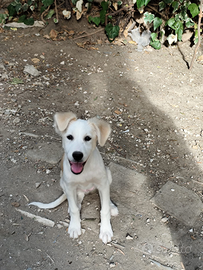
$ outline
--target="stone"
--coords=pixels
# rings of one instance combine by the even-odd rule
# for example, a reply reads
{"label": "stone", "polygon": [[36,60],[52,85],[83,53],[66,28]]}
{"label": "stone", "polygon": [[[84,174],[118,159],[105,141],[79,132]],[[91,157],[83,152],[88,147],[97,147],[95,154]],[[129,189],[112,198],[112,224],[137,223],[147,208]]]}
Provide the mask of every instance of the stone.
{"label": "stone", "polygon": [[60,160],[62,158],[63,152],[61,145],[61,144],[54,143],[48,144],[45,143],[40,145],[42,147],[36,149],[28,150],[26,154],[28,158],[32,159],[33,160],[39,160],[44,161],[51,164],[57,164]]}
{"label": "stone", "polygon": [[117,190],[125,190],[123,189],[134,191],[139,190],[146,179],[146,176],[135,171],[122,166],[112,162],[109,165],[110,170],[112,174],[113,182],[112,188],[114,187],[115,189],[115,186]]}
{"label": "stone", "polygon": [[154,204],[183,223],[188,226],[193,226],[198,216],[199,216],[203,209],[203,205],[200,198],[199,197],[196,193],[182,186],[180,186],[170,181],[168,181],[158,192],[151,200]]}

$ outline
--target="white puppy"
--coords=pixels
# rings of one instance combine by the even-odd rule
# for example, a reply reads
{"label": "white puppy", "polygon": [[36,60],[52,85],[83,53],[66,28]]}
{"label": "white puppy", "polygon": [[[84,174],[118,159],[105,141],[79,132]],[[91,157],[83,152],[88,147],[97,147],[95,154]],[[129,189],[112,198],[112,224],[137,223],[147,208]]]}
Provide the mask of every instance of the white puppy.
{"label": "white puppy", "polygon": [[47,204],[36,202],[30,203],[30,205],[35,205],[41,208],[53,208],[57,206],[67,199],[69,204],[70,223],[68,232],[72,238],[77,238],[81,233],[81,228],[80,211],[81,205],[84,195],[95,189],[98,189],[101,203],[101,215],[100,238],[105,243],[110,242],[113,233],[110,221],[110,215],[114,216],[118,214],[118,208],[110,201],[110,185],[112,181],[110,169],[106,168],[96,145],[97,139],[100,146],[103,146],[110,134],[111,130],[110,125],[104,121],[96,118],[92,118],[87,121],[85,120],[77,119],[76,115],[71,112],[66,113],[56,113],[54,117],[54,124],[56,132],[62,136],[62,141],[64,152],[60,184],[64,192],[64,194],[55,201],[51,203]]}

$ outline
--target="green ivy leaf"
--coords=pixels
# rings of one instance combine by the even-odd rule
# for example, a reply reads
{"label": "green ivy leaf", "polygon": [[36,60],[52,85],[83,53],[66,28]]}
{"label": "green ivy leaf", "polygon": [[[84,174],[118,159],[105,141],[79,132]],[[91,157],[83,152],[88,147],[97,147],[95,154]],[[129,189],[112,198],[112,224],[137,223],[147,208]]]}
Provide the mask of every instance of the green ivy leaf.
{"label": "green ivy leaf", "polygon": [[34,19],[33,18],[29,18],[27,19],[23,22],[27,25],[33,25],[34,23]]}
{"label": "green ivy leaf", "polygon": [[198,6],[194,3],[193,3],[189,5],[188,8],[192,16],[193,17],[197,16],[199,14],[199,10]]}
{"label": "green ivy leaf", "polygon": [[7,7],[9,14],[9,16],[15,16],[17,13],[15,8],[12,4],[12,3]]}
{"label": "green ivy leaf", "polygon": [[179,2],[177,1],[173,1],[172,4],[173,9],[173,13],[178,10],[179,6]]}
{"label": "green ivy leaf", "polygon": [[158,50],[161,49],[161,44],[159,40],[153,40],[155,41],[151,41],[150,44],[152,47]]}
{"label": "green ivy leaf", "polygon": [[47,19],[53,18],[51,17],[54,15],[55,11],[56,10],[52,9],[50,10],[49,11],[47,15],[46,18]]}
{"label": "green ivy leaf", "polygon": [[174,1],[172,0],[165,0],[163,1],[167,4],[170,4]]}
{"label": "green ivy leaf", "polygon": [[43,5],[46,7],[47,7],[53,4],[54,0],[42,0]]}
{"label": "green ivy leaf", "polygon": [[145,6],[147,6],[147,4],[152,0],[145,0]]}
{"label": "green ivy leaf", "polygon": [[179,41],[183,40],[182,39],[183,29],[181,28],[179,28],[177,32],[177,36]]}
{"label": "green ivy leaf", "polygon": [[19,23],[23,22],[24,24],[24,22],[27,18],[26,15],[23,15],[19,17],[18,22]]}
{"label": "green ivy leaf", "polygon": [[34,0],[28,0],[27,2],[28,6],[32,5],[33,1]]}
{"label": "green ivy leaf", "polygon": [[189,17],[186,21],[186,27],[188,28],[192,28],[190,27],[194,26],[194,21],[190,18]]}
{"label": "green ivy leaf", "polygon": [[88,20],[90,24],[92,22],[96,24],[97,27],[100,23],[100,17],[95,17],[89,16]]}
{"label": "green ivy leaf", "polygon": [[1,24],[5,23],[6,19],[8,16],[7,14],[1,14],[0,12],[0,24]]}
{"label": "green ivy leaf", "polygon": [[154,32],[162,23],[162,19],[158,17],[155,17],[154,22],[153,20]]}
{"label": "green ivy leaf", "polygon": [[181,8],[180,17],[182,20],[186,20],[188,16],[187,15],[187,10],[186,6],[182,5]]}
{"label": "green ivy leaf", "polygon": [[137,7],[138,9],[144,6],[148,6],[146,5],[152,0],[137,0],[136,4],[137,2]]}
{"label": "green ivy leaf", "polygon": [[150,24],[154,19],[155,16],[153,16],[155,15],[148,12],[145,12],[144,15],[144,21],[146,25],[149,21]]}
{"label": "green ivy leaf", "polygon": [[145,2],[144,0],[137,0],[136,5],[137,3],[137,7],[138,9],[144,6]]}
{"label": "green ivy leaf", "polygon": [[103,10],[107,11],[108,9],[109,3],[104,1],[101,2],[101,8],[102,6]]}
{"label": "green ivy leaf", "polygon": [[175,18],[171,18],[167,21],[167,25],[173,29],[174,29]]}
{"label": "green ivy leaf", "polygon": [[27,18],[27,16],[25,15],[23,15],[19,17],[18,23],[23,23],[27,25],[33,25],[34,23],[34,19],[32,18]]}
{"label": "green ivy leaf", "polygon": [[158,35],[157,33],[151,33],[151,40],[154,41],[155,41]]}
{"label": "green ivy leaf", "polygon": [[28,5],[26,2],[22,7],[23,12],[27,11],[29,6]]}
{"label": "green ivy leaf", "polygon": [[159,11],[161,11],[165,9],[166,5],[162,0],[159,4]]}
{"label": "green ivy leaf", "polygon": [[111,42],[119,35],[119,31],[120,29],[118,25],[113,26],[113,25],[109,23],[110,24],[107,24],[105,28],[106,34],[110,42]]}
{"label": "green ivy leaf", "polygon": [[101,24],[104,24],[105,22],[106,14],[106,10],[102,9],[104,10],[101,10],[100,15],[100,20]]}
{"label": "green ivy leaf", "polygon": [[22,6],[21,3],[17,3],[16,6],[16,10],[18,14],[19,12],[20,11]]}

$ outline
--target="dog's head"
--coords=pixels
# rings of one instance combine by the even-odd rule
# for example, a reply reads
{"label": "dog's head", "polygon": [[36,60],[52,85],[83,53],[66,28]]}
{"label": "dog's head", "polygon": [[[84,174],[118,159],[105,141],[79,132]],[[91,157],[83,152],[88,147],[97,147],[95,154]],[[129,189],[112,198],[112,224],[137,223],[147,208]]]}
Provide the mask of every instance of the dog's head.
{"label": "dog's head", "polygon": [[70,164],[71,171],[75,174],[80,174],[83,170],[83,169],[91,154],[94,150],[96,146],[96,142],[98,141],[99,145],[103,146],[110,134],[111,130],[110,125],[106,122],[95,117],[90,119],[86,121],[86,120],[77,119],[76,115],[71,112],[66,113],[56,113],[54,117],[54,126],[57,133],[62,136],[63,143],[63,147]]}

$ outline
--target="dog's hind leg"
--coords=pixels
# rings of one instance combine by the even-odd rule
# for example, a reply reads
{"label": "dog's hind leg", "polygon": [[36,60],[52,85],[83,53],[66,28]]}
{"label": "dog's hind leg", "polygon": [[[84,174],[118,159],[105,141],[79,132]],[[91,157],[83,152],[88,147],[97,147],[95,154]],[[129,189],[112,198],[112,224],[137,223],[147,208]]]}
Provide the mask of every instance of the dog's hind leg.
{"label": "dog's hind leg", "polygon": [[118,209],[116,205],[111,201],[110,202],[110,208],[111,216],[117,216],[119,212],[118,213]]}

